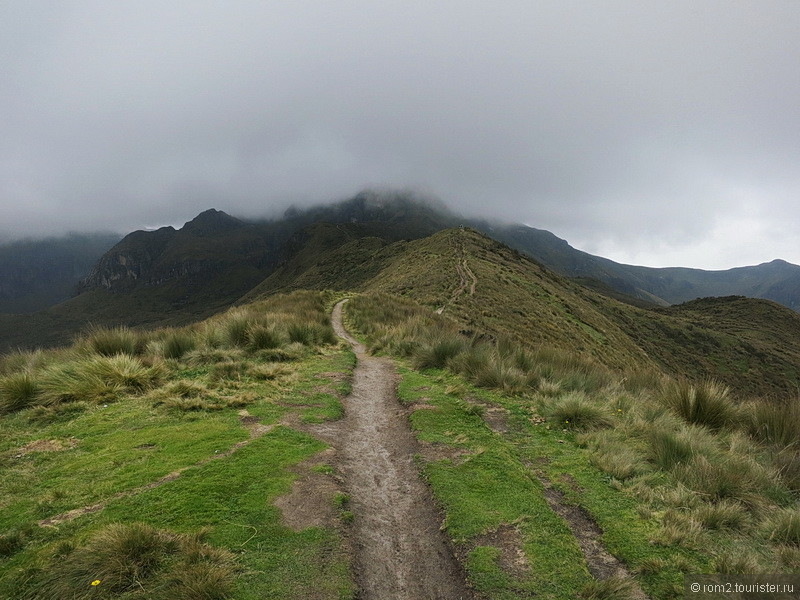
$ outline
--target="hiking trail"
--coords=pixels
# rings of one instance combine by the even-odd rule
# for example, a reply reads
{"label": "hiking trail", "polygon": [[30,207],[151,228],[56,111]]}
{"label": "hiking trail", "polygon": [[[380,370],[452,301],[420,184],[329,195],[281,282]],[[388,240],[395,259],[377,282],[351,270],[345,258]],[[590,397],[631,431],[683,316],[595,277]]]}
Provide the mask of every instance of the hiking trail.
{"label": "hiking trail", "polygon": [[466,585],[463,571],[453,555],[441,530],[441,520],[428,487],[423,483],[413,461],[414,454],[419,451],[416,439],[409,426],[405,411],[396,398],[397,375],[391,359],[369,356],[363,345],[347,333],[342,324],[342,308],[347,299],[334,306],[332,321],[336,334],[352,345],[358,360],[353,376],[352,391],[345,401],[345,415],[340,443],[341,469],[350,497],[349,505],[354,515],[352,526],[355,552],[355,570],[360,600],[454,600],[475,598]]}

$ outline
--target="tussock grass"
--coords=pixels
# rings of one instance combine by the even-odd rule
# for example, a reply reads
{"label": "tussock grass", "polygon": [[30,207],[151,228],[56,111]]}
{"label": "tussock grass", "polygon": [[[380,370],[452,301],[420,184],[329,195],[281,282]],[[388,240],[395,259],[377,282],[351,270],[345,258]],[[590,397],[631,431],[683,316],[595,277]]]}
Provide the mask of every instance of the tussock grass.
{"label": "tussock grass", "polygon": [[486,344],[480,344],[471,347],[465,348],[449,360],[448,367],[455,372],[462,375],[468,380],[474,382],[496,359],[490,346]]}
{"label": "tussock grass", "polygon": [[779,451],[772,456],[772,464],[782,482],[795,497],[800,497],[800,450],[796,450],[792,448]]}
{"label": "tussock grass", "polygon": [[768,402],[762,401],[749,403],[745,408],[747,416],[745,420],[749,432],[756,440],[782,448],[792,448],[800,451],[800,400],[792,398],[792,401],[778,402]]}
{"label": "tussock grass", "polygon": [[289,362],[301,359],[307,353],[307,348],[301,344],[293,343],[283,348],[278,348],[258,351],[253,356],[258,360],[269,362]]}
{"label": "tussock grass", "polygon": [[700,522],[693,518],[691,514],[679,510],[669,509],[664,514],[662,528],[652,538],[653,543],[664,546],[679,546],[691,549],[699,549],[706,545],[709,539]]}
{"label": "tussock grass", "polygon": [[584,586],[577,596],[583,600],[633,600],[636,596],[634,594],[635,587],[630,579],[619,577],[611,577],[603,580],[595,580]]}
{"label": "tussock grass", "polygon": [[723,574],[758,574],[763,572],[763,568],[757,556],[746,550],[739,550],[734,552],[730,551],[723,552],[714,562],[715,572]]}
{"label": "tussock grass", "polygon": [[290,342],[300,343],[306,346],[331,344],[335,344],[337,340],[334,331],[330,325],[311,322],[292,322],[287,325],[287,335]]}
{"label": "tussock grass", "polygon": [[730,397],[730,391],[728,387],[716,381],[711,380],[698,384],[694,384],[684,380],[670,382],[664,385],[661,392],[662,400],[667,406],[688,423],[701,425],[714,429],[719,429],[733,423],[737,420],[737,412]]}
{"label": "tussock grass", "polygon": [[612,422],[602,407],[593,402],[583,392],[570,392],[558,399],[550,406],[545,408],[545,413],[553,424],[559,427],[570,429],[583,430],[598,429],[611,426]]}
{"label": "tussock grass", "polygon": [[654,463],[663,469],[668,470],[678,465],[683,464],[691,460],[695,453],[691,443],[686,436],[674,431],[655,429],[649,433],[649,456]]}
{"label": "tussock grass", "polygon": [[422,369],[427,368],[444,368],[447,364],[449,360],[453,359],[463,351],[466,347],[466,341],[460,336],[453,334],[442,333],[437,336],[433,337],[417,349],[412,356],[412,362],[416,368]]}
{"label": "tussock grass", "polygon": [[166,335],[162,343],[162,354],[164,358],[173,359],[180,359],[197,347],[197,339],[191,332],[185,331],[169,331]]}
{"label": "tussock grass", "polygon": [[0,535],[0,558],[9,557],[13,555],[23,547],[25,543],[27,535],[22,531],[18,529],[5,532]]}
{"label": "tussock grass", "polygon": [[32,423],[43,424],[49,424],[68,421],[76,417],[89,408],[89,404],[86,402],[79,401],[60,404],[56,404],[47,406],[41,405],[37,405],[32,408],[28,414],[28,418]]}
{"label": "tussock grass", "polygon": [[775,550],[775,554],[781,564],[783,565],[792,572],[796,572],[800,571],[800,547],[791,545],[780,545]]}
{"label": "tussock grass", "polygon": [[222,324],[224,334],[224,338],[228,346],[233,347],[246,347],[248,342],[248,331],[253,324],[250,315],[246,312],[242,310],[228,314]]}
{"label": "tussock grass", "polygon": [[758,505],[765,502],[759,493],[774,483],[765,469],[753,460],[745,457],[719,457],[713,461],[702,455],[695,455],[690,461],[676,465],[672,471],[674,477],[691,489],[712,501],[731,500],[750,505]]}
{"label": "tussock grass", "polygon": [[691,511],[692,518],[701,523],[704,528],[713,530],[728,529],[741,531],[748,527],[752,523],[751,515],[747,508],[738,502],[727,500],[723,500],[712,504],[703,504],[699,506]]}
{"label": "tussock grass", "polygon": [[121,326],[112,328],[96,327],[89,330],[81,344],[84,345],[93,352],[100,355],[109,357],[119,354],[135,355],[140,354],[143,350],[145,345],[145,341],[142,335],[126,327]]}
{"label": "tussock grass", "polygon": [[225,362],[220,362],[213,365],[210,372],[210,376],[213,381],[228,380],[240,380],[247,373],[248,365],[245,361],[227,361]]}
{"label": "tussock grass", "polygon": [[272,349],[280,347],[284,342],[275,327],[259,323],[251,325],[247,330],[247,345],[250,350],[254,351],[266,349]]}
{"label": "tussock grass", "polygon": [[42,372],[40,400],[44,405],[63,402],[107,402],[113,400],[121,394],[140,392],[153,386],[162,379],[164,372],[160,366],[147,367],[136,357],[118,354],[109,357],[103,356],[93,356],[80,361],[58,365]]}
{"label": "tussock grass", "polygon": [[39,392],[39,385],[30,373],[26,372],[21,372],[9,375],[0,379],[0,414],[20,411],[33,405]]}
{"label": "tussock grass", "polygon": [[590,459],[593,464],[616,479],[623,481],[639,475],[647,471],[647,466],[641,459],[639,455],[624,446],[621,446],[616,449],[600,450],[595,451],[590,455]]}
{"label": "tussock grass", "polygon": [[150,598],[157,600],[172,598],[223,600],[231,592],[235,575],[234,558],[231,553],[207,545],[203,540],[203,535],[183,535],[156,529],[143,523],[119,523],[108,525],[94,534],[82,545],[74,547],[70,544],[62,544],[55,549],[46,567],[37,571],[20,597],[29,600],[50,600],[54,598],[69,598],[75,600],[87,600],[99,597],[113,597]]}
{"label": "tussock grass", "polygon": [[796,507],[781,509],[774,511],[766,518],[761,527],[767,537],[774,542],[796,546],[800,546],[800,509]]}
{"label": "tussock grass", "polygon": [[240,349],[228,349],[203,347],[190,351],[185,355],[184,360],[189,364],[195,366],[205,366],[225,362],[242,360],[246,354]]}

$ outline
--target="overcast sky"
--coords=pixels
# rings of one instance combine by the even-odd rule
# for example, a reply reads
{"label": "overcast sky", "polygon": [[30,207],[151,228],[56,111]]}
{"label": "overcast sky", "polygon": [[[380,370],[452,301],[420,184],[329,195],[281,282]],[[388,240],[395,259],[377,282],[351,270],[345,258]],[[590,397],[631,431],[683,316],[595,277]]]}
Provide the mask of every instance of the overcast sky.
{"label": "overcast sky", "polygon": [[286,207],[346,198],[369,186],[411,188],[435,196],[457,210],[519,221],[552,231],[576,247],[623,262],[649,265],[725,268],[782,258],[800,264],[800,3],[796,0],[460,1],[285,1],[185,0],[79,1],[3,0],[0,9],[0,237],[104,228],[124,231],[184,222],[210,206],[241,216],[269,214]]}

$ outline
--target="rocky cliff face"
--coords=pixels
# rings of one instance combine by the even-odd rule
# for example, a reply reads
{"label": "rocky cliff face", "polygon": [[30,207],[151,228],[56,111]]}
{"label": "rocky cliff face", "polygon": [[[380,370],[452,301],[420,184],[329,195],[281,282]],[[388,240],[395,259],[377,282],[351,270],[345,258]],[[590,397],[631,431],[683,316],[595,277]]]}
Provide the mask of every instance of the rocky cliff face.
{"label": "rocky cliff face", "polygon": [[221,211],[212,209],[202,213],[178,230],[166,227],[153,231],[138,231],[130,234],[103,256],[77,288],[78,293],[100,288],[114,292],[125,293],[147,288],[170,285],[179,296],[190,296],[199,292],[227,297],[236,294],[259,281],[280,261],[279,240],[271,232],[268,224],[258,225],[241,221]]}
{"label": "rocky cliff face", "polygon": [[140,284],[148,285],[158,271],[158,264],[170,242],[174,240],[177,232],[173,227],[165,227],[154,231],[139,231],[131,233],[105,254],[78,285],[78,293],[98,287],[114,291],[127,291]]}

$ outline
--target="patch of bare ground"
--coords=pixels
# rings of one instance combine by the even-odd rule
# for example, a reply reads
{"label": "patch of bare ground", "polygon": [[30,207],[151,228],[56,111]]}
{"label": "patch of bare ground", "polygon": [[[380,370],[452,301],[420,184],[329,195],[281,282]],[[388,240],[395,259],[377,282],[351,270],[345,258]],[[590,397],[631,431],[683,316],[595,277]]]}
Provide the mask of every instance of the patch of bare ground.
{"label": "patch of bare ground", "polygon": [[448,444],[420,441],[418,443],[419,449],[418,454],[422,457],[425,462],[433,462],[441,460],[449,460],[455,464],[461,464],[470,453],[465,449],[452,446]]}
{"label": "patch of bare ground", "polygon": [[508,417],[509,413],[505,408],[494,406],[489,406],[484,410],[483,419],[494,432],[502,434],[508,433],[509,429]]}
{"label": "patch of bare ground", "polygon": [[508,433],[510,429],[509,424],[509,412],[506,408],[485,402],[471,396],[465,396],[464,401],[473,406],[477,406],[481,407],[482,418],[493,432],[503,434]]}
{"label": "patch of bare ground", "polygon": [[344,432],[339,441],[342,473],[353,513],[352,534],[355,551],[355,571],[360,600],[454,600],[475,598],[467,586],[464,574],[441,530],[442,520],[429,490],[420,477],[412,460],[420,449],[407,421],[407,410],[402,407],[396,397],[396,375],[393,363],[387,359],[369,356],[362,345],[344,330],[341,317],[343,301],[334,308],[332,321],[337,334],[352,345],[358,360],[352,384],[352,392],[345,401],[345,416],[341,423]]}
{"label": "patch of bare ground", "polygon": [[439,407],[426,402],[427,398],[424,398],[419,401],[408,404],[407,405],[410,414],[418,410],[429,410],[440,411]]}
{"label": "patch of bare ground", "polygon": [[[598,580],[603,580],[615,577],[631,581],[633,585],[631,597],[637,600],[648,600],[648,597],[640,587],[625,564],[608,552],[600,539],[603,533],[601,529],[594,520],[582,507],[569,504],[561,491],[552,486],[552,482],[540,472],[534,474],[544,487],[544,496],[550,508],[566,522],[577,542],[585,558],[590,573]],[[570,487],[580,489],[576,481],[567,475],[565,479]]]}
{"label": "patch of bare ground", "polygon": [[289,493],[279,497],[274,501],[274,505],[281,510],[283,524],[296,532],[311,527],[325,527],[337,522],[337,514],[333,498],[342,488],[334,475],[315,471],[313,467],[335,464],[337,459],[335,448],[328,448],[291,469],[300,477],[295,480]]}
{"label": "patch of bare ground", "polygon": [[477,537],[474,541],[474,546],[490,546],[500,549],[498,564],[502,570],[515,579],[524,579],[530,576],[531,572],[530,564],[523,548],[523,542],[521,534],[516,526],[504,524],[495,530]]}
{"label": "patch of bare ground", "polygon": [[327,379],[333,382],[340,382],[344,381],[348,379],[348,375],[344,372],[332,371],[330,372],[322,372],[315,375],[316,378]]}
{"label": "patch of bare ground", "polygon": [[[249,439],[235,444],[226,451],[217,453],[198,462],[181,468],[145,485],[116,493],[100,502],[95,504],[74,509],[39,521],[38,525],[42,527],[52,527],[87,514],[93,513],[103,509],[110,502],[127,497],[133,496],[148,490],[153,489],[179,478],[182,473],[188,469],[205,465],[211,461],[228,457],[251,442],[272,430],[276,425],[262,425],[257,417],[253,417],[245,410],[241,410],[239,414],[240,422],[250,433]],[[136,448],[145,449],[150,445],[144,445]]]}
{"label": "patch of bare ground", "polygon": [[36,452],[54,452],[63,451],[75,448],[80,440],[74,438],[70,438],[66,440],[51,439],[53,440],[35,440],[28,443],[21,447],[11,451],[13,458],[21,458],[29,454]]}

